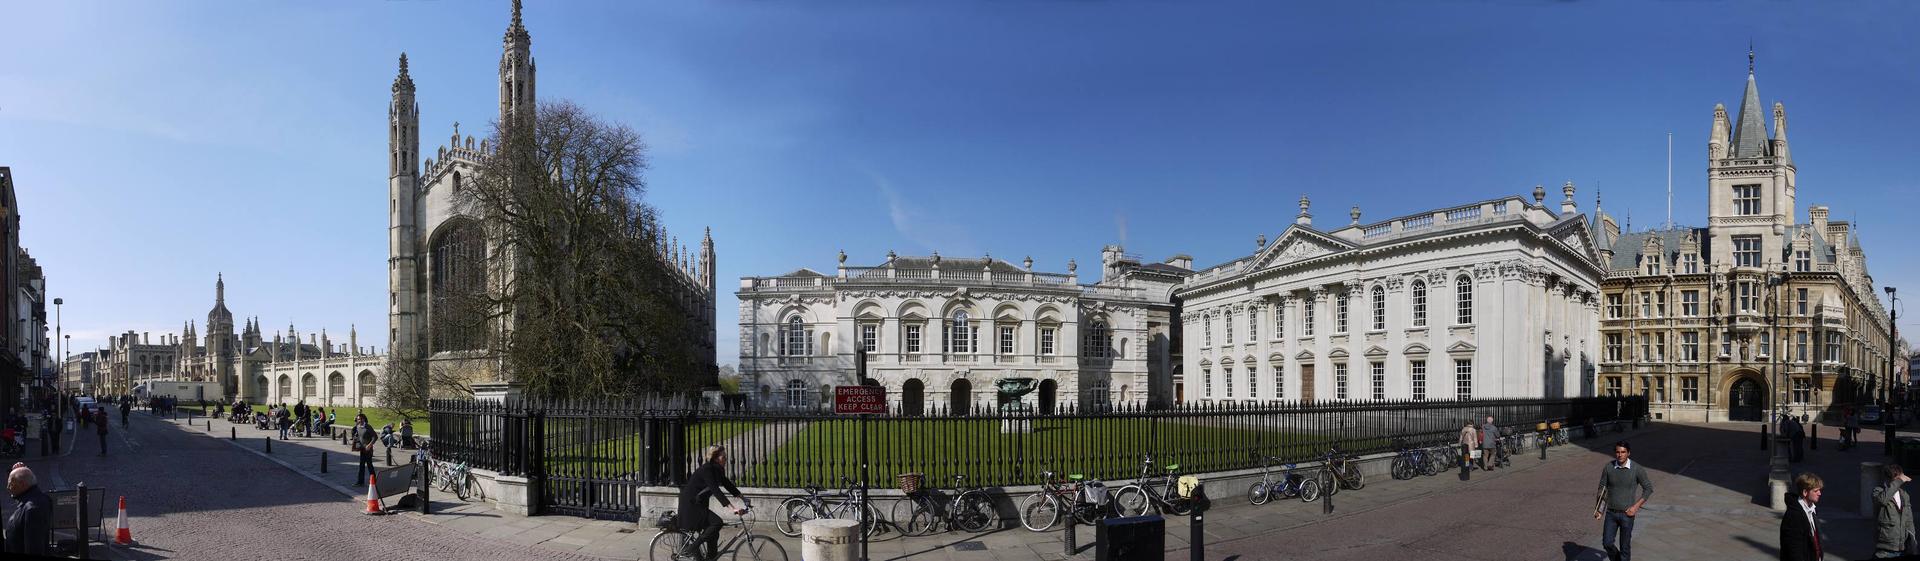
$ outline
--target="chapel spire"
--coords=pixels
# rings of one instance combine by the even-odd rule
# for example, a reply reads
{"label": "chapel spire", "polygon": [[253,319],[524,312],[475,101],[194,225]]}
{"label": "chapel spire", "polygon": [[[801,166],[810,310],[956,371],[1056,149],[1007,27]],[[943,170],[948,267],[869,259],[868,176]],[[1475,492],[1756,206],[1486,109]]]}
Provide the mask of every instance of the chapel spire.
{"label": "chapel spire", "polygon": [[504,124],[516,119],[524,119],[530,116],[534,98],[535,66],[530,53],[531,38],[522,22],[520,0],[513,0],[512,5],[512,17],[510,25],[503,38],[503,52],[499,69],[500,85],[500,122]]}
{"label": "chapel spire", "polygon": [[1768,144],[1768,135],[1763,114],[1765,110],[1757,91],[1757,83],[1753,69],[1754,53],[1750,46],[1749,57],[1749,72],[1743,97],[1733,131],[1731,157],[1736,158],[1762,158],[1769,155]]}

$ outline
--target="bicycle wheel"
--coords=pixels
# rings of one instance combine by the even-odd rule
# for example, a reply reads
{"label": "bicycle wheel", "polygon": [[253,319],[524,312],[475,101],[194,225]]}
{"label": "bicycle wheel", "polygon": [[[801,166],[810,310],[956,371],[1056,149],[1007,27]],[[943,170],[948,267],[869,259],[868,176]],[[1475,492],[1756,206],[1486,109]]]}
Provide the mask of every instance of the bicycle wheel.
{"label": "bicycle wheel", "polygon": [[1164,507],[1166,512],[1171,514],[1184,516],[1192,513],[1194,501],[1190,498],[1184,498],[1175,496],[1168,498]]}
{"label": "bicycle wheel", "polygon": [[759,535],[752,535],[747,537],[733,549],[732,559],[736,561],[786,561],[788,557],[782,546],[771,537]]}
{"label": "bicycle wheel", "polygon": [[1393,479],[1398,480],[1402,480],[1411,479],[1414,475],[1409,460],[1404,456],[1397,456],[1392,461],[1390,468],[1390,474]]}
{"label": "bicycle wheel", "polygon": [[685,557],[681,554],[691,538],[685,534],[677,531],[662,531],[651,540],[648,549],[648,561],[684,561]]}
{"label": "bicycle wheel", "polygon": [[1321,488],[1318,481],[1311,479],[1305,479],[1300,482],[1298,491],[1300,499],[1304,502],[1314,502],[1321,496]]}
{"label": "bicycle wheel", "polygon": [[807,499],[800,497],[791,497],[782,502],[781,509],[781,516],[776,525],[778,530],[787,537],[799,537],[801,533],[801,527],[804,522],[818,518],[817,513]]}
{"label": "bicycle wheel", "polygon": [[454,493],[461,501],[466,501],[471,493],[472,476],[469,474],[465,474],[449,479],[455,479],[452,483]]}
{"label": "bicycle wheel", "polygon": [[954,525],[965,531],[972,532],[980,532],[999,525],[999,512],[983,492],[975,490],[964,493],[958,498],[956,511],[950,514]]}
{"label": "bicycle wheel", "polygon": [[1351,489],[1356,490],[1362,489],[1365,485],[1364,476],[1354,463],[1348,462],[1343,465],[1343,471],[1342,482]]}
{"label": "bicycle wheel", "polygon": [[1043,532],[1051,529],[1059,520],[1062,508],[1057,499],[1047,491],[1040,491],[1032,494],[1023,499],[1019,513],[1022,525],[1030,531]]}
{"label": "bicycle wheel", "polygon": [[1152,508],[1151,501],[1143,488],[1137,485],[1129,485],[1119,490],[1113,498],[1118,514],[1126,517],[1143,515]]}
{"label": "bicycle wheel", "polygon": [[1265,504],[1270,500],[1268,483],[1263,480],[1252,483],[1248,490],[1248,499],[1250,504],[1255,505],[1261,505]]}
{"label": "bicycle wheel", "polygon": [[905,524],[900,527],[908,535],[930,535],[936,532],[940,521],[938,512],[933,501],[929,498],[919,497],[912,501]]}
{"label": "bicycle wheel", "polygon": [[1421,461],[1420,469],[1421,473],[1426,476],[1433,476],[1438,474],[1441,470],[1439,463],[1432,454],[1425,455],[1425,461]]}
{"label": "bicycle wheel", "polygon": [[1337,495],[1341,487],[1338,483],[1338,478],[1334,473],[1331,468],[1324,468],[1316,476],[1316,482],[1321,488],[1323,493],[1327,496]]}
{"label": "bicycle wheel", "polygon": [[466,485],[469,495],[473,496],[476,501],[484,502],[486,498],[484,487],[480,485],[479,478],[470,472],[466,475],[467,483]]}

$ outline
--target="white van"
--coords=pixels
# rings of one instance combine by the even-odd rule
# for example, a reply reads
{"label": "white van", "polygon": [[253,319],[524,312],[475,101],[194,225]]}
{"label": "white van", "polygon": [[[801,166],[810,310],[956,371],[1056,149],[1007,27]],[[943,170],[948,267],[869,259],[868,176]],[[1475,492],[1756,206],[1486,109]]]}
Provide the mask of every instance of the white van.
{"label": "white van", "polygon": [[84,410],[97,409],[98,407],[94,398],[82,396],[76,398],[76,404],[78,408],[75,412],[77,414],[79,410]]}

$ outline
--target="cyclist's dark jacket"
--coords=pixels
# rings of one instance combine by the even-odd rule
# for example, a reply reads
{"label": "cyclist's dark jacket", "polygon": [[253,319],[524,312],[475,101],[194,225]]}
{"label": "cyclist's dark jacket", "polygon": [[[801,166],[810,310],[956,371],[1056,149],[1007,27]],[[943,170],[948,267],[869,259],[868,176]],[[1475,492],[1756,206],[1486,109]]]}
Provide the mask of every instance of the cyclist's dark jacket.
{"label": "cyclist's dark jacket", "polygon": [[695,531],[705,529],[709,521],[710,510],[708,504],[708,497],[718,499],[722,506],[731,506],[722,490],[736,495],[740,493],[734,484],[727,476],[722,467],[711,462],[703,464],[693,472],[680,491],[678,503],[677,524],[682,530]]}

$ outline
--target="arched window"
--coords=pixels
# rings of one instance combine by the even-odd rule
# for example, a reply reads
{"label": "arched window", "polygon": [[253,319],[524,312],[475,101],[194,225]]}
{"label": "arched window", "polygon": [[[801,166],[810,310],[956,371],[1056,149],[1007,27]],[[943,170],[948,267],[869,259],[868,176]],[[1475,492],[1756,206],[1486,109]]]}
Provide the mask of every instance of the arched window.
{"label": "arched window", "polygon": [[782,339],[782,345],[781,354],[788,356],[803,356],[807,354],[807,345],[808,341],[807,332],[799,315],[794,315],[787,320],[784,335]]}
{"label": "arched window", "polygon": [[1091,390],[1091,399],[1097,410],[1103,410],[1110,405],[1110,380],[1103,378],[1094,380]]}
{"label": "arched window", "polygon": [[292,394],[293,388],[292,378],[283,374],[278,379],[278,392],[276,398],[282,401]]}
{"label": "arched window", "polygon": [[301,380],[301,392],[300,397],[304,398],[316,395],[317,391],[316,387],[317,383],[316,377],[309,373],[304,375]]}
{"label": "arched window", "polygon": [[1110,356],[1109,330],[1107,324],[1102,320],[1097,319],[1090,323],[1086,336],[1085,347],[1087,357],[1102,358]]}
{"label": "arched window", "polygon": [[472,220],[459,219],[447,222],[433,238],[430,247],[430,269],[432,352],[481,349],[485,343],[487,314],[485,292],[485,255],[484,238],[479,226]]}
{"label": "arched window", "polygon": [[1419,279],[1412,282],[1411,291],[1412,313],[1412,327],[1425,327],[1427,320],[1427,288],[1425,283]]}
{"label": "arched window", "polygon": [[457,170],[452,177],[452,193],[459,193],[463,187],[462,182],[462,176]]}
{"label": "arched window", "polygon": [[971,352],[972,331],[969,322],[969,315],[963,310],[956,310],[949,323],[947,347],[950,353],[962,354]]}
{"label": "arched window", "polygon": [[363,406],[370,404],[375,397],[377,388],[377,383],[376,378],[371,371],[362,371],[358,376],[359,397]]}
{"label": "arched window", "polygon": [[964,416],[970,414],[971,397],[971,381],[961,378],[953,381],[950,387],[950,403],[949,414],[955,416]]}
{"label": "arched window", "polygon": [[1457,305],[1457,324],[1473,324],[1473,306],[1472,279],[1466,275],[1461,275],[1456,279]]}
{"label": "arched window", "polygon": [[1384,330],[1386,321],[1385,318],[1385,302],[1384,289],[1379,286],[1374,286],[1371,292],[1372,320],[1372,330]]}
{"label": "arched window", "polygon": [[346,396],[345,386],[346,382],[345,378],[340,372],[332,372],[328,378],[328,396],[334,398]]}
{"label": "arched window", "polygon": [[806,396],[807,384],[801,380],[795,379],[789,381],[787,385],[786,405],[791,408],[800,408],[804,407],[808,404]]}

